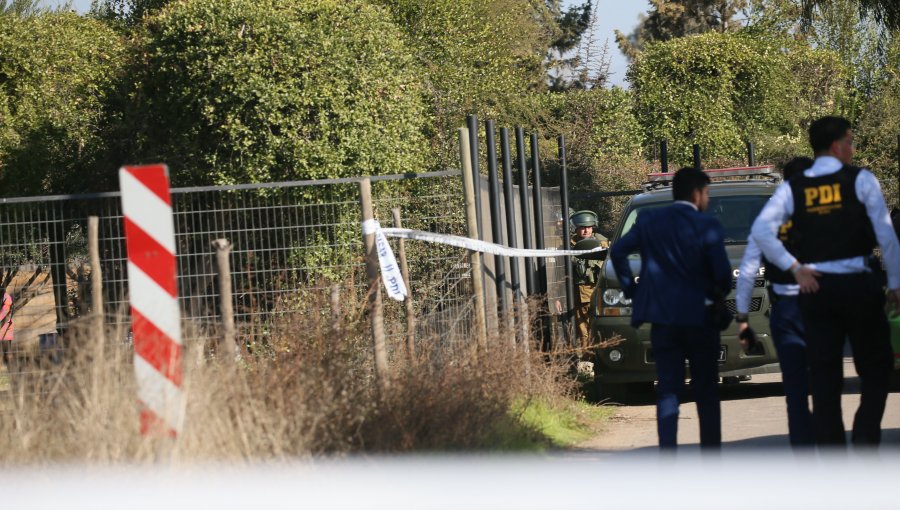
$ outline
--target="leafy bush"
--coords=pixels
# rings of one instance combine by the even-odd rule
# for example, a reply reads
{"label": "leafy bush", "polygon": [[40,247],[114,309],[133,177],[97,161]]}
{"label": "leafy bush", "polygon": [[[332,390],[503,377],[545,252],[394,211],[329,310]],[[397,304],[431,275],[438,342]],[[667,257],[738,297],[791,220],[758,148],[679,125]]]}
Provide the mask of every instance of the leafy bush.
{"label": "leafy bush", "polygon": [[291,2],[239,0],[184,0],[171,3],[147,21],[145,76],[142,87],[143,109],[148,117],[144,157],[169,161],[176,184],[264,182],[278,180],[330,178],[410,172],[423,169],[425,148],[422,132],[425,118],[416,66],[402,41],[401,34],[385,11],[360,1]]}
{"label": "leafy bush", "polygon": [[422,78],[433,123],[429,128],[436,159],[433,167],[440,170],[458,165],[457,128],[465,124],[466,114],[472,114],[496,120],[502,125],[517,124],[535,126],[537,120],[528,91],[542,86],[545,75],[542,61],[548,42],[538,19],[544,8],[536,2],[526,5],[516,0],[376,0],[388,8],[404,32],[407,45],[415,51],[415,56],[421,67]]}
{"label": "leafy bush", "polygon": [[[566,364],[547,364],[540,353],[531,354],[508,348],[502,337],[492,338],[490,355],[477,356],[464,344],[457,351],[433,338],[419,336],[415,364],[398,355],[391,363],[392,385],[386,392],[377,392],[366,309],[350,281],[341,286],[341,312],[329,310],[329,289],[312,289],[300,298],[306,307],[274,324],[267,344],[246,352],[237,367],[204,357],[204,340],[185,333],[184,393],[186,401],[184,429],[177,442],[165,444],[165,450],[181,462],[291,460],[322,453],[390,452],[537,447],[547,443],[535,424],[511,413],[530,399],[558,399],[572,390],[563,374]],[[0,381],[0,460],[5,464],[45,465],[62,462],[151,462],[158,460],[155,439],[139,435],[132,350],[121,342],[100,342],[88,323],[76,323],[70,330],[73,345],[59,365],[33,366],[25,359],[17,360]],[[389,339],[389,350],[400,353],[399,336]],[[527,444],[511,444],[505,439],[528,437]],[[122,338],[124,331],[109,332],[107,338]]]}
{"label": "leafy bush", "polygon": [[108,101],[125,61],[124,41],[103,23],[68,13],[43,13],[32,17],[0,16],[0,189],[2,195],[24,195],[50,192],[69,193],[86,189],[104,169],[99,162],[107,148]]}
{"label": "leafy bush", "polygon": [[671,159],[677,164],[690,164],[693,143],[701,145],[704,158],[741,158],[746,141],[757,141],[765,148],[783,146],[780,150],[788,153],[800,150],[793,142],[809,119],[838,110],[842,93],[841,66],[839,60],[830,52],[771,38],[756,37],[749,33],[729,34],[710,33],[652,44],[634,61],[628,73],[636,94],[636,115],[642,127],[646,144],[655,144],[661,139],[669,139]]}
{"label": "leafy bush", "polygon": [[[543,106],[549,118],[543,131],[550,133],[566,133],[567,165],[569,170],[570,188],[576,191],[605,191],[635,188],[644,174],[636,175],[635,170],[643,167],[641,154],[642,144],[642,131],[633,112],[633,95],[630,90],[594,88],[589,90],[573,90],[563,93],[542,95]],[[545,157],[554,157],[557,151],[544,151]],[[555,165],[547,165],[552,176]]]}

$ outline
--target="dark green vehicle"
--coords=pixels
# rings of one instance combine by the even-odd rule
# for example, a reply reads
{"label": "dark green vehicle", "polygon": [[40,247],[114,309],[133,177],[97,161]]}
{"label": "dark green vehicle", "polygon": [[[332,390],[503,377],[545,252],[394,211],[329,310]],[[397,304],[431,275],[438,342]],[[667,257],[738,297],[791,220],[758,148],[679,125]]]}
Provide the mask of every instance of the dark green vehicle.
{"label": "dark green vehicle", "polygon": [[[635,329],[631,325],[631,303],[622,292],[610,261],[606,260],[602,266],[600,279],[592,297],[591,327],[596,338],[606,341],[607,346],[596,351],[594,367],[595,379],[601,391],[608,396],[622,397],[632,392],[649,391],[656,378],[649,323]],[[752,223],[780,182],[780,177],[770,166],[734,169],[706,170],[713,179],[709,187],[710,202],[707,212],[717,217],[724,227],[726,248],[733,270],[732,290],[725,304],[735,313],[734,286]],[[776,352],[770,334],[768,316],[770,306],[762,267],[756,278],[749,311],[750,326],[757,332],[760,342],[756,350],[747,355],[742,351],[737,338],[737,325],[733,324],[721,334],[721,349],[719,354],[720,374],[724,381],[738,381],[752,374],[779,371]],[[611,239],[613,244],[632,227],[640,212],[672,203],[671,174],[651,174],[644,193],[634,196],[626,206]],[[635,254],[628,257],[634,275],[640,274],[640,256]]]}

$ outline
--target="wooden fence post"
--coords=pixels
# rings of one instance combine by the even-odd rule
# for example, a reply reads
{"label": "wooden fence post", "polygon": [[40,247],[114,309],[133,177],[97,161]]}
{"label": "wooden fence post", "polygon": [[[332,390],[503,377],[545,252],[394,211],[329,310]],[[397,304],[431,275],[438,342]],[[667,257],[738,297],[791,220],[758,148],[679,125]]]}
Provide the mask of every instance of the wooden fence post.
{"label": "wooden fence post", "polygon": [[[459,128],[460,153],[465,200],[468,237],[479,240],[475,203],[474,180],[472,173],[472,157],[470,149],[468,128]],[[483,290],[481,253],[476,251],[470,251],[470,262],[471,278],[475,300],[475,331],[478,348],[484,352],[487,346],[486,333],[485,298]]]}
{"label": "wooden fence post", "polygon": [[105,345],[105,324],[102,294],[102,277],[99,252],[99,218],[91,215],[88,219],[88,243],[91,272],[91,302],[94,324],[94,335],[99,341],[100,345]]}
{"label": "wooden fence post", "polygon": [[[409,274],[409,270],[405,250],[405,239],[399,238],[399,253],[401,272],[406,285],[408,294],[405,300],[405,305],[407,316],[407,327],[406,350],[408,360],[411,366],[416,365],[415,352],[415,317],[414,308],[412,300],[412,288]],[[397,228],[402,228],[402,222],[399,208],[393,208],[392,211],[394,226]]]}
{"label": "wooden fence post", "polygon": [[330,289],[330,300],[332,320],[332,332],[335,340],[341,338],[343,330],[342,324],[343,318],[343,313],[340,298],[340,286],[337,284],[333,284]]}
{"label": "wooden fence post", "polygon": [[388,370],[383,319],[383,309],[380,278],[380,269],[376,246],[375,234],[374,229],[367,232],[365,226],[374,222],[374,216],[371,192],[371,180],[367,177],[361,180],[359,184],[362,217],[363,223],[363,238],[365,253],[366,269],[368,280],[368,307],[370,315],[373,338],[373,346],[376,376],[379,389],[382,393],[390,387],[390,378]]}
{"label": "wooden fence post", "polygon": [[220,305],[222,317],[223,333],[216,350],[227,363],[233,363],[240,358],[240,350],[235,340],[235,327],[233,305],[233,297],[230,268],[230,255],[232,244],[226,239],[217,239],[212,243],[216,250],[216,258],[219,283]]}

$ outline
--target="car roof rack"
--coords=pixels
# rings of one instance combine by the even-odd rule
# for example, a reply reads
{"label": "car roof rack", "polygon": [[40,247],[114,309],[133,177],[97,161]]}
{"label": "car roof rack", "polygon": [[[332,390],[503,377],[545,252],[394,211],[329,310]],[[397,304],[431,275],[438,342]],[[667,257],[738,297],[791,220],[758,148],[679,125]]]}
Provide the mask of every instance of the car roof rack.
{"label": "car roof rack", "polygon": [[[781,182],[781,174],[776,170],[774,166],[768,165],[766,166],[740,167],[736,167],[717,169],[708,169],[702,170],[715,182],[729,181],[734,182],[760,180],[762,179],[775,183]],[[642,188],[647,191],[672,185],[671,184],[676,172],[667,172],[663,173],[651,173],[647,175],[648,180],[642,184]]]}

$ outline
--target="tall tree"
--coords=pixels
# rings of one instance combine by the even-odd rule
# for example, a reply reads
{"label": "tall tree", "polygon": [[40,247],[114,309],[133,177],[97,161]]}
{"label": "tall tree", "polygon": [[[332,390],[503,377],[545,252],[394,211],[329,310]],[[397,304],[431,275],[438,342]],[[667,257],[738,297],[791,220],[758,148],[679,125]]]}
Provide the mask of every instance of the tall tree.
{"label": "tall tree", "polygon": [[858,157],[859,164],[871,169],[881,181],[883,189],[889,204],[900,206],[900,189],[898,189],[898,163],[897,159],[898,139],[900,132],[900,37],[895,37],[886,48],[884,72],[879,76],[879,82],[875,91],[862,110],[855,127],[859,150]]}
{"label": "tall tree", "polygon": [[13,15],[21,18],[31,16],[38,14],[44,10],[41,0],[0,0],[0,15]]}
{"label": "tall tree", "polygon": [[562,90],[573,87],[581,88],[577,70],[584,65],[582,52],[577,51],[581,45],[585,35],[595,23],[590,22],[596,19],[595,15],[594,0],[587,0],[583,4],[570,6],[567,10],[563,11],[560,0],[545,0],[544,28],[549,34],[549,46],[547,50],[547,63],[548,83],[551,90]]}
{"label": "tall tree", "polygon": [[[856,0],[861,14],[865,16],[872,16],[877,22],[882,23],[890,29],[896,29],[900,28],[900,3],[896,0]],[[807,19],[813,19],[815,9],[828,8],[833,0],[801,0],[801,4],[805,15]]]}
{"label": "tall tree", "polygon": [[166,5],[171,0],[92,0],[90,13],[94,16],[103,19],[118,21],[129,25],[133,25],[137,23],[146,15],[157,11]]}
{"label": "tall tree", "polygon": [[629,59],[633,59],[649,41],[666,41],[674,38],[714,31],[722,33],[739,29],[741,24],[735,20],[735,16],[748,5],[748,0],[649,0],[651,5],[647,15],[643,16],[631,34],[627,36],[619,30],[615,31],[617,44],[621,50]]}
{"label": "tall tree", "polygon": [[886,51],[891,39],[888,29],[871,15],[867,15],[860,0],[832,0],[805,12],[804,0],[753,0],[747,16],[748,31],[777,38],[788,38],[811,47],[827,49],[839,58],[843,66],[848,72],[845,76],[848,96],[844,98],[841,109],[843,114],[854,120],[867,100],[874,94],[881,76],[886,72]]}

